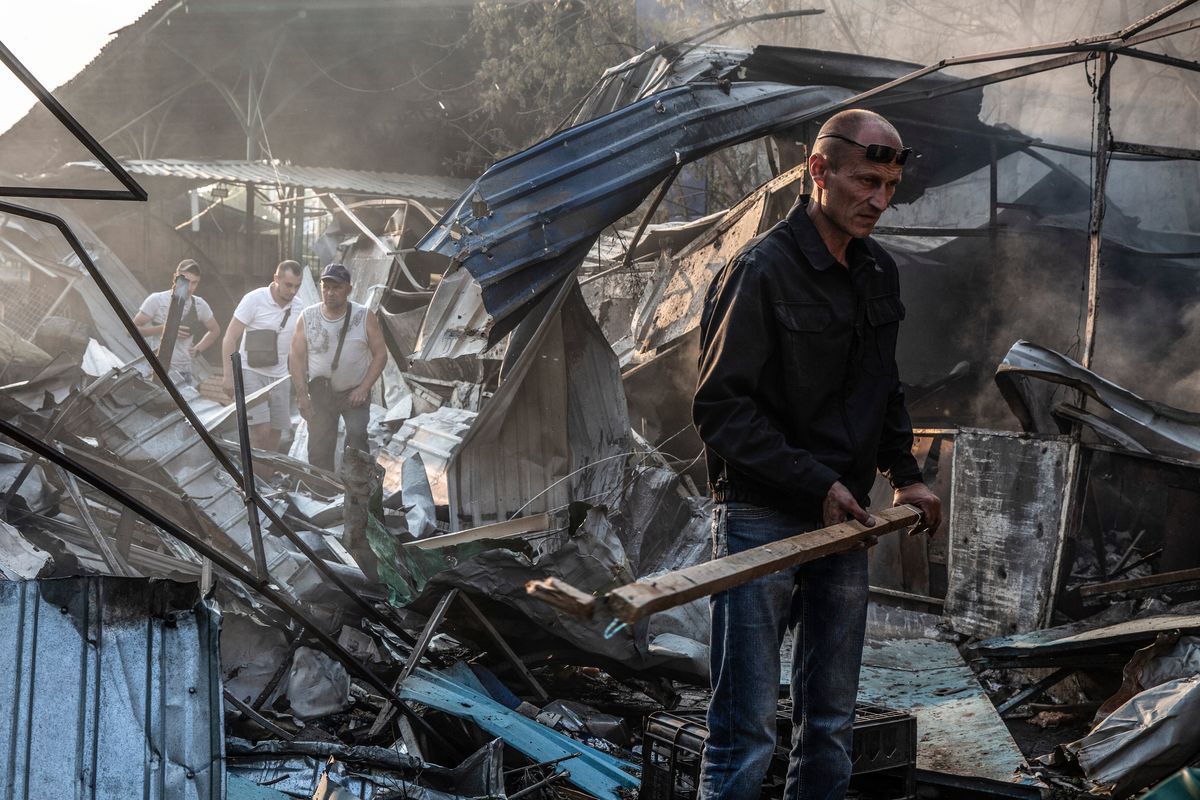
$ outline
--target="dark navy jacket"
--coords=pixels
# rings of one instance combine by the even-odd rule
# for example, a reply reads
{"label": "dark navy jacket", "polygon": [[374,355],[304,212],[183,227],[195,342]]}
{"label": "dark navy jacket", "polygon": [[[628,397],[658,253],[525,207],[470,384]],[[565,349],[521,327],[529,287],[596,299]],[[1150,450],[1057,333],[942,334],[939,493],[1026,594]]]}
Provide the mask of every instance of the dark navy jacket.
{"label": "dark navy jacket", "polygon": [[698,384],[693,404],[693,420],[705,445],[710,484],[715,500],[749,502],[820,519],[821,503],[831,485],[839,479],[865,508],[877,468],[897,487],[920,481],[920,472],[911,451],[913,436],[895,361],[896,334],[904,316],[895,261],[872,239],[852,239],[847,251],[848,270],[836,262],[807,215],[807,197],[802,197],[785,220],[751,242],[716,275],[707,292],[701,323],[701,347]]}

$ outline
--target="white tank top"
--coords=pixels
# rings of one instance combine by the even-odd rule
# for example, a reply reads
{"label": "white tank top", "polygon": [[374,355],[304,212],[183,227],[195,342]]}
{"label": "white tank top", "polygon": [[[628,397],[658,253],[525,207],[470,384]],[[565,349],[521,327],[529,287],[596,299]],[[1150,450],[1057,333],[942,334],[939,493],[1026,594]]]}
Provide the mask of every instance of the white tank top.
{"label": "white tank top", "polygon": [[358,386],[366,376],[371,359],[366,330],[366,321],[368,310],[365,306],[349,301],[347,313],[351,315],[336,374],[330,374],[340,332],[345,322],[345,313],[334,320],[326,320],[319,303],[310,306],[303,311],[304,327],[307,347],[308,375],[310,379],[316,377],[330,377],[334,391],[349,391]]}

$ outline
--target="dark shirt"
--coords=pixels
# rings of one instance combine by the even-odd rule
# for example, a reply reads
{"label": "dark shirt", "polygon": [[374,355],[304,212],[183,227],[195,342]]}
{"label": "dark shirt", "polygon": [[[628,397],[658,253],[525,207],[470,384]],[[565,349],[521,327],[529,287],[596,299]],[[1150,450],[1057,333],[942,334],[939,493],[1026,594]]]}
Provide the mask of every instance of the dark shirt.
{"label": "dark shirt", "polygon": [[693,420],[705,445],[710,487],[717,502],[741,501],[820,518],[821,503],[831,485],[839,479],[865,508],[877,468],[898,488],[921,480],[912,449],[913,436],[894,357],[898,328],[904,316],[895,261],[872,239],[852,239],[846,253],[849,270],[835,261],[807,214],[807,197],[802,197],[785,220],[747,244],[714,278],[707,293],[701,321],[699,380],[693,404]]}

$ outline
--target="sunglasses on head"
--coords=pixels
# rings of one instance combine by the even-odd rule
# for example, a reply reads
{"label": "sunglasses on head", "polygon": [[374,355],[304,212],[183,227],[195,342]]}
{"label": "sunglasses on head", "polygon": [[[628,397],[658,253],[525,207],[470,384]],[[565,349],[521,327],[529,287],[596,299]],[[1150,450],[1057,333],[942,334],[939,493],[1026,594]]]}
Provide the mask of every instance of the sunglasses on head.
{"label": "sunglasses on head", "polygon": [[824,138],[835,138],[864,149],[865,157],[868,161],[887,164],[894,163],[899,166],[903,166],[913,152],[912,148],[906,147],[899,149],[887,145],[875,144],[864,145],[854,140],[836,133],[827,133],[817,136],[818,140]]}

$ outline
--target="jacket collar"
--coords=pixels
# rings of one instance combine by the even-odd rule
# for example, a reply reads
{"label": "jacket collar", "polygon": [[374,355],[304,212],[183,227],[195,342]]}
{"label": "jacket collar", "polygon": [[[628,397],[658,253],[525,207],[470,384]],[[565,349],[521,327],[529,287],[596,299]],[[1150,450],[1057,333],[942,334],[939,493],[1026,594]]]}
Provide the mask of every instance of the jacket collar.
{"label": "jacket collar", "polygon": [[[806,211],[811,195],[801,195],[787,216],[786,221],[802,254],[811,266],[818,271],[824,271],[839,264],[827,247]],[[846,250],[849,264],[852,268],[872,264],[875,260],[866,244],[866,239],[852,238]]]}

